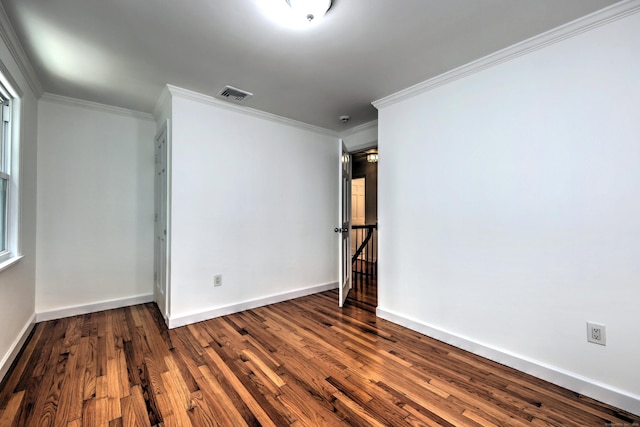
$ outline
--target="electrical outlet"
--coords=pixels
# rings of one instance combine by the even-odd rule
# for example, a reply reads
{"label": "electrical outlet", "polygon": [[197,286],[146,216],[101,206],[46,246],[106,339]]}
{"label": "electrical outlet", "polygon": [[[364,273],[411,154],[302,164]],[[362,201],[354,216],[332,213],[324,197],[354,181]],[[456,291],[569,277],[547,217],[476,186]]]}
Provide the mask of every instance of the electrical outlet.
{"label": "electrical outlet", "polygon": [[219,274],[214,276],[214,287],[218,287],[222,286],[222,275]]}
{"label": "electrical outlet", "polygon": [[589,322],[587,322],[587,338],[588,342],[589,342],[601,345],[606,346],[606,329],[605,325]]}

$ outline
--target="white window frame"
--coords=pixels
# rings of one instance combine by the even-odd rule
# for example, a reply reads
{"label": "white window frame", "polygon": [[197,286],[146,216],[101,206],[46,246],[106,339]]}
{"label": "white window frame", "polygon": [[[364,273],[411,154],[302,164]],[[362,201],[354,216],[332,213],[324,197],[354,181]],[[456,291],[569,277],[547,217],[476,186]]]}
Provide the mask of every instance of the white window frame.
{"label": "white window frame", "polygon": [[0,86],[0,185],[0,262],[6,261],[9,256],[9,216],[11,192],[10,193],[11,182],[10,155],[11,157],[10,129],[10,112],[10,100],[5,95],[4,89]]}
{"label": "white window frame", "polygon": [[6,244],[6,250],[0,250],[0,271],[15,263],[22,257],[20,252],[19,199],[19,177],[20,157],[19,138],[20,97],[13,82],[2,63],[0,63],[0,99],[2,103],[1,109],[0,138],[0,177],[8,181],[8,187],[6,193],[6,211],[4,229],[6,234],[0,237]]}

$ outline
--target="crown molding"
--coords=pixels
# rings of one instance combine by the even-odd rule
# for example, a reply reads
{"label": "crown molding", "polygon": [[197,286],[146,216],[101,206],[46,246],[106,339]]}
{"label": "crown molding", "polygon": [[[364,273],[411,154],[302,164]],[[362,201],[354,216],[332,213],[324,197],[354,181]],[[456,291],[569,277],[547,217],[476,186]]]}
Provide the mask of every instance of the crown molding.
{"label": "crown molding", "polygon": [[19,69],[33,92],[36,98],[42,97],[43,92],[42,86],[32,65],[17,36],[10,21],[2,4],[0,4],[0,37],[6,45]]}
{"label": "crown molding", "polygon": [[551,45],[636,13],[640,12],[640,0],[624,0],[613,5],[516,44],[454,69],[383,98],[372,102],[373,107],[381,109],[447,84],[482,71]]}
{"label": "crown molding", "polygon": [[155,121],[154,117],[151,114],[103,104],[93,102],[54,94],[48,93],[44,93],[40,99],[42,101],[78,107],[97,111],[110,113],[132,118],[151,121]]}
{"label": "crown molding", "polygon": [[171,85],[167,85],[167,89],[171,96],[176,96],[187,99],[239,113],[252,117],[258,118],[281,124],[290,126],[320,134],[337,138],[339,135],[337,132],[298,121],[262,111],[249,107],[236,105],[231,103],[219,100],[213,97]]}
{"label": "crown molding", "polygon": [[365,123],[344,131],[339,134],[341,138],[346,138],[360,132],[374,128],[377,128],[378,124],[378,120],[373,120],[373,121]]}

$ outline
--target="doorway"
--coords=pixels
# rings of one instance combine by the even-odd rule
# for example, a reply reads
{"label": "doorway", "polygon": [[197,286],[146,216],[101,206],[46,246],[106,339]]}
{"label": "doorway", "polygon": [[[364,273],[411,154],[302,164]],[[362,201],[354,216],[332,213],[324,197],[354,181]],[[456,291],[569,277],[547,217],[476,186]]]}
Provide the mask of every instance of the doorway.
{"label": "doorway", "polygon": [[378,155],[377,147],[357,152],[351,153],[352,157],[351,238],[352,271],[351,276],[352,288],[347,299],[348,302],[366,310],[374,312],[377,306],[377,262],[378,250],[377,227],[377,195]]}

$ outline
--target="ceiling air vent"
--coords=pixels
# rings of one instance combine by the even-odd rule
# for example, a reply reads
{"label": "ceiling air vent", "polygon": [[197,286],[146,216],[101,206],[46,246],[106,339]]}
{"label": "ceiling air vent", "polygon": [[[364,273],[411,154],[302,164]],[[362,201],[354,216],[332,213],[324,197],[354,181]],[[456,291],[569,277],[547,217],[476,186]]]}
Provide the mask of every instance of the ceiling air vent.
{"label": "ceiling air vent", "polygon": [[249,92],[227,85],[223,90],[218,93],[218,96],[237,102],[241,102],[250,97],[254,95]]}

